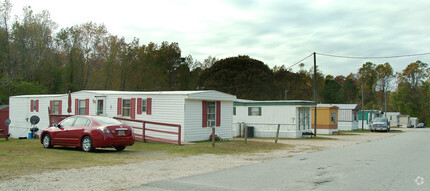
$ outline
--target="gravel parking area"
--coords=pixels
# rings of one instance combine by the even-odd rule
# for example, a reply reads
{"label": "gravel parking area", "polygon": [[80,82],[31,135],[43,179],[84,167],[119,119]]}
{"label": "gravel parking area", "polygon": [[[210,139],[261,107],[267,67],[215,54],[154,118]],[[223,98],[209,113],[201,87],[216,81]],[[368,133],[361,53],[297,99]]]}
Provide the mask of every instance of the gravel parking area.
{"label": "gravel parking area", "polygon": [[[347,135],[335,135],[327,136],[319,135],[319,137],[326,137],[331,139],[281,139],[277,142],[294,146],[282,150],[278,150],[268,153],[262,153],[239,155],[203,155],[173,158],[169,157],[159,160],[151,160],[140,163],[102,167],[93,167],[81,169],[70,169],[25,176],[10,180],[0,182],[0,190],[49,190],[53,189],[58,190],[122,190],[143,185],[150,182],[167,179],[171,179],[210,172],[245,165],[261,162],[272,159],[288,157],[317,151],[327,149],[357,144],[396,135],[398,133],[356,133]],[[248,141],[274,141],[274,139],[257,139],[255,138]]]}

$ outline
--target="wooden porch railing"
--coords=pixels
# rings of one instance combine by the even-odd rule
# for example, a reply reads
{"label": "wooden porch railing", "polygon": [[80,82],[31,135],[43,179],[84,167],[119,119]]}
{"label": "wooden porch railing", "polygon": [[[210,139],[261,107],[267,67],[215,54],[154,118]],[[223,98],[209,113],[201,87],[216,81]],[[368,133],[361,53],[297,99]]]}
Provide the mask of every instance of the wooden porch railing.
{"label": "wooden porch railing", "polygon": [[[181,145],[181,125],[177,124],[172,124],[166,123],[156,122],[141,120],[132,119],[116,117],[113,117],[114,119],[128,121],[133,122],[142,123],[142,127],[133,127],[133,128],[142,130],[142,135],[137,135],[135,134],[136,137],[140,137],[142,142],[151,142],[168,143]],[[160,133],[173,134],[178,136],[178,140],[177,141],[156,137],[146,135],[146,131],[158,132]],[[177,127],[179,131],[176,132],[160,130],[146,127],[146,124],[161,125],[159,126]]]}

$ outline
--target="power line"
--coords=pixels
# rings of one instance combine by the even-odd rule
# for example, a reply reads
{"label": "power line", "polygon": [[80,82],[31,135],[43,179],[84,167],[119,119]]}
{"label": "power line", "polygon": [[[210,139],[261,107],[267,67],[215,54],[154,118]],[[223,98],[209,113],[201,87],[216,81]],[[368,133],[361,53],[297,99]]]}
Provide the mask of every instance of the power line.
{"label": "power line", "polygon": [[430,53],[426,53],[410,54],[403,55],[387,56],[378,56],[374,57],[368,56],[347,56],[337,55],[321,53],[316,53],[316,54],[329,57],[343,58],[350,59],[382,59],[393,58],[410,57],[426,55],[430,55]]}
{"label": "power line", "polygon": [[313,53],[309,55],[299,61],[292,65],[286,68],[286,69],[290,69],[296,65],[301,63],[303,61],[312,56],[313,56]]}

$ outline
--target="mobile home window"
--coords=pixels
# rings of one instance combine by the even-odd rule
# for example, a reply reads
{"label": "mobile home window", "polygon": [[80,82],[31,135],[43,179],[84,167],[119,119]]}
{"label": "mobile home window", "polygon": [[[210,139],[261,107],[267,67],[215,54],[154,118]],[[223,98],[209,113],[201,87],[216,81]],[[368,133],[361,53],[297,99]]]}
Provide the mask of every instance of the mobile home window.
{"label": "mobile home window", "polygon": [[60,103],[59,102],[61,101],[57,100],[55,100],[51,103],[53,103],[52,114],[57,115],[59,115],[59,107]]}
{"label": "mobile home window", "polygon": [[207,126],[210,127],[214,127],[216,124],[216,106],[215,102],[207,102]]}
{"label": "mobile home window", "polygon": [[298,108],[298,130],[304,130],[311,129],[309,121],[310,117],[309,116],[310,112],[310,108],[302,107],[303,108]]}
{"label": "mobile home window", "polygon": [[86,113],[86,100],[79,100],[79,113],[77,114],[81,115],[85,115]]}
{"label": "mobile home window", "polygon": [[97,100],[97,115],[103,115],[104,113],[104,100]]}
{"label": "mobile home window", "polygon": [[262,115],[262,111],[261,107],[248,107],[248,116],[260,116]]}
{"label": "mobile home window", "polygon": [[32,111],[36,111],[37,109],[37,101],[36,100],[32,100],[33,104],[32,105],[33,109],[32,107]]}
{"label": "mobile home window", "polygon": [[142,105],[141,103],[142,113],[146,113],[147,111],[147,99],[142,99]]}
{"label": "mobile home window", "polygon": [[131,104],[131,100],[129,99],[123,99],[122,110],[122,116],[130,116]]}
{"label": "mobile home window", "polygon": [[331,122],[336,122],[336,112],[331,112]]}

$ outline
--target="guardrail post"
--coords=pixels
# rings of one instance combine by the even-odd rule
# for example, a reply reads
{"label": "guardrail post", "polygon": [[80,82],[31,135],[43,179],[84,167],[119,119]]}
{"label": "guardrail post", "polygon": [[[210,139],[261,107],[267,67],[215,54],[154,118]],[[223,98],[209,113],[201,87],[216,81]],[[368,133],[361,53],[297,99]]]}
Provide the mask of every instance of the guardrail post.
{"label": "guardrail post", "polygon": [[181,145],[181,125],[179,125],[178,128],[178,145]]}
{"label": "guardrail post", "polygon": [[278,141],[279,134],[280,128],[280,124],[278,124],[276,135],[275,143],[279,142]]}
{"label": "guardrail post", "polygon": [[142,132],[142,141],[145,142],[145,122],[143,122],[143,124],[142,129],[143,127]]}
{"label": "guardrail post", "polygon": [[212,127],[212,147],[215,147],[215,127]]}
{"label": "guardrail post", "polygon": [[248,125],[246,124],[244,125],[245,131],[244,140],[245,144],[247,144],[248,132]]}

